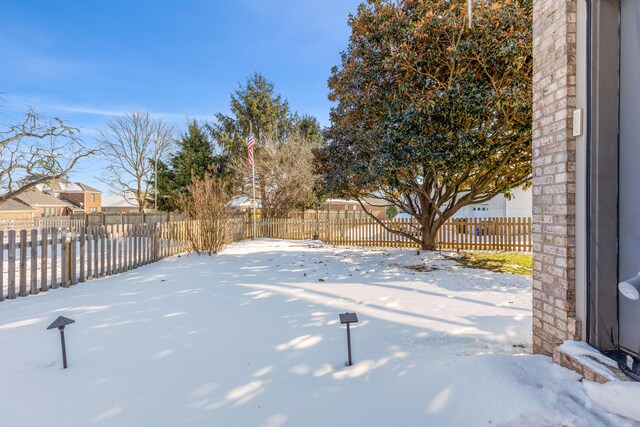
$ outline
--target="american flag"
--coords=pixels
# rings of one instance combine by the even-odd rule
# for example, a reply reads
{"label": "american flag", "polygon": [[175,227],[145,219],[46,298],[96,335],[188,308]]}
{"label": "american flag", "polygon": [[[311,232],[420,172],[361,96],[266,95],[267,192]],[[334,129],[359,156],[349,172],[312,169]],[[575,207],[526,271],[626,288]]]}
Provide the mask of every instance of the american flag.
{"label": "american flag", "polygon": [[253,134],[250,134],[248,139],[247,142],[247,148],[249,165],[253,165],[254,161],[253,153],[253,149],[256,144]]}

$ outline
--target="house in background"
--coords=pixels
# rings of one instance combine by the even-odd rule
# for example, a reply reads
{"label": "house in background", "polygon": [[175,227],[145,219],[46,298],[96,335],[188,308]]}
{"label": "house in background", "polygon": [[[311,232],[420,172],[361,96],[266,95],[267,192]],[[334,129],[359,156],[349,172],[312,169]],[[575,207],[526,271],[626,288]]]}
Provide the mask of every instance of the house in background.
{"label": "house in background", "polygon": [[102,201],[101,210],[105,213],[132,213],[139,212],[139,205],[137,200],[131,193],[123,195],[122,194],[112,195],[103,196]]}
{"label": "house in background", "polygon": [[[324,208],[327,212],[343,213],[347,215],[350,213],[364,213],[363,208],[357,200],[333,199],[327,199],[324,203]],[[369,198],[363,199],[363,204],[368,211],[380,220],[387,219],[387,215],[386,210],[388,206],[388,202],[379,199]]]}
{"label": "house in background", "polygon": [[38,189],[43,192],[51,195],[57,198],[68,202],[78,207],[82,208],[81,212],[86,213],[90,213],[101,212],[102,200],[102,192],[92,187],[82,183],[76,183],[63,180],[56,180],[48,183],[39,185]]}
{"label": "house in background", "polygon": [[35,189],[33,190],[24,192],[14,197],[12,200],[27,206],[34,210],[32,218],[47,217],[53,217],[69,215],[71,210],[66,202],[53,196]]}
{"label": "house in background", "polygon": [[530,189],[525,190],[521,188],[511,190],[511,198],[508,198],[503,195],[499,195],[484,203],[468,205],[460,209],[454,216],[454,218],[488,218],[521,217],[531,217],[532,213],[533,195]]}
{"label": "house in background", "polygon": [[18,200],[10,199],[0,204],[0,220],[9,219],[32,219],[35,215],[36,210]]}
{"label": "house in background", "polygon": [[[253,201],[251,197],[245,196],[238,196],[231,200],[227,205],[231,207],[239,210],[244,212],[248,209],[253,209]],[[259,209],[261,208],[261,203],[260,199],[256,199],[256,208]]]}

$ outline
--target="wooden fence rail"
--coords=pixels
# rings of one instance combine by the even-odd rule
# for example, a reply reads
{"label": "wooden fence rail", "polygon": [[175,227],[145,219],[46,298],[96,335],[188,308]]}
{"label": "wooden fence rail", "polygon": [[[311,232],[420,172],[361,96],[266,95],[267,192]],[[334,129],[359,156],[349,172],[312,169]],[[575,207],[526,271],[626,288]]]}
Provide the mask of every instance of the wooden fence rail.
{"label": "wooden fence rail", "polygon": [[[421,236],[420,228],[416,220],[403,218],[382,221],[389,229],[373,219],[348,218],[350,219],[320,219],[316,220],[280,219],[263,219],[257,222],[256,237],[267,237],[279,239],[317,239],[330,244],[343,245],[392,247],[420,247],[418,243],[406,236],[400,235],[389,230],[402,231],[419,240]],[[436,246],[441,249],[490,250],[517,252],[528,252],[532,251],[531,228],[531,218],[488,218],[484,219],[454,218],[445,223],[438,232]],[[246,223],[244,238],[251,238],[253,231],[252,224]]]}
{"label": "wooden fence rail", "polygon": [[182,220],[181,214],[153,213],[102,213],[74,214],[63,216],[14,219],[0,219],[0,229],[6,232],[9,230],[34,229],[53,228],[79,228],[90,225],[125,225],[154,223],[178,221]]}

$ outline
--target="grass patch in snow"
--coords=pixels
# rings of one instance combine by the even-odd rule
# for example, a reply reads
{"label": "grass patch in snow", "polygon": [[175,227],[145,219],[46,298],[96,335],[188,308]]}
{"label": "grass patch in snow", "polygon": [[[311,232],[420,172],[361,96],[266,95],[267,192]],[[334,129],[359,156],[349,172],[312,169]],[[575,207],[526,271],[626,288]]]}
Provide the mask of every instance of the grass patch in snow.
{"label": "grass patch in snow", "polygon": [[456,256],[449,257],[465,267],[472,268],[479,268],[501,273],[509,273],[527,276],[531,276],[532,272],[532,255],[528,254],[510,253],[467,252],[461,252]]}

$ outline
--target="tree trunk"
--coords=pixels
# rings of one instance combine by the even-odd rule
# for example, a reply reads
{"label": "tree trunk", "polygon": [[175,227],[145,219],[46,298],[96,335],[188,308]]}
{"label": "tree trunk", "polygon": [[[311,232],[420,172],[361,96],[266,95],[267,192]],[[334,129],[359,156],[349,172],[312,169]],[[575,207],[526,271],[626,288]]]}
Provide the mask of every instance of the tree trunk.
{"label": "tree trunk", "polygon": [[425,224],[423,222],[422,226],[421,241],[421,250],[428,250],[433,251],[437,250],[436,243],[438,231],[440,227],[433,223],[429,223]]}

